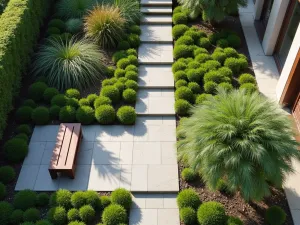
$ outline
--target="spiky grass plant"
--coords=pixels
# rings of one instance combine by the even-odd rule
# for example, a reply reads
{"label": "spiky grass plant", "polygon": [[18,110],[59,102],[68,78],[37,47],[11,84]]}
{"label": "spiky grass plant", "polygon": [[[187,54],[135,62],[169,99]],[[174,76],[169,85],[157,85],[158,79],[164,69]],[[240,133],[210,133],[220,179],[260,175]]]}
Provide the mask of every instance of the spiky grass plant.
{"label": "spiky grass plant", "polygon": [[116,47],[117,43],[122,39],[124,32],[125,19],[121,15],[119,8],[115,6],[105,5],[99,5],[89,12],[89,13],[84,20],[84,26],[86,34],[86,37],[90,38],[97,42],[101,47],[105,48],[109,48]]}
{"label": "spiky grass plant", "polygon": [[50,85],[59,89],[62,90],[69,88],[77,88],[82,89],[88,86],[92,83],[96,83],[102,76],[105,72],[105,68],[103,65],[103,55],[96,44],[94,44],[85,39],[79,40],[72,39],[68,41],[64,42],[62,40],[54,39],[50,39],[46,44],[42,46],[37,54],[33,67],[33,71],[35,75],[46,77]]}
{"label": "spiky grass plant", "polygon": [[57,4],[57,14],[59,17],[68,19],[71,18],[81,18],[95,5],[96,1],[94,0],[59,0]]}
{"label": "spiky grass plant", "polygon": [[237,90],[228,93],[223,89],[218,89],[218,95],[215,97],[211,96],[207,100],[193,109],[191,117],[182,121],[178,130],[178,136],[180,139],[178,143],[178,153],[180,159],[187,160],[189,165],[194,169],[199,171],[209,188],[216,190],[219,179],[225,179],[231,191],[239,191],[245,200],[260,200],[265,196],[270,195],[269,184],[281,187],[286,177],[287,173],[293,172],[292,163],[293,158],[300,160],[300,152],[296,148],[300,145],[293,138],[292,126],[287,116],[277,104],[267,99],[256,92],[251,94],[245,94],[245,92]]}

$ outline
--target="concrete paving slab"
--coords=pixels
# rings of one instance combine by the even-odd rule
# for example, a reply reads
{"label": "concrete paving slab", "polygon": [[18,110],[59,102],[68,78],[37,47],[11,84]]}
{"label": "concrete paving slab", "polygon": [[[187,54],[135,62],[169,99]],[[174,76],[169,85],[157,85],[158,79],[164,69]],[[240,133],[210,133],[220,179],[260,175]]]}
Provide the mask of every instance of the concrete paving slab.
{"label": "concrete paving slab", "polygon": [[119,164],[120,160],[120,154],[121,146],[120,142],[95,142],[94,147],[92,159],[92,164],[99,165],[104,165]]}
{"label": "concrete paving slab", "polygon": [[80,165],[88,165],[92,164],[92,159],[94,146],[94,142],[92,142],[82,141],[79,149],[78,158],[77,164]]}
{"label": "concrete paving slab", "polygon": [[140,64],[172,64],[173,62],[173,54],[172,56],[173,50],[173,45],[171,44],[152,44],[144,43],[140,45],[138,52],[139,56],[138,59]]}
{"label": "concrete paving slab", "polygon": [[152,15],[145,15],[141,20],[141,24],[172,24],[172,16],[170,15],[156,15],[150,14]]}
{"label": "concrete paving slab", "polygon": [[162,164],[167,165],[172,165],[177,164],[177,155],[176,142],[162,142],[160,143],[161,147],[161,150]]}
{"label": "concrete paving slab", "polygon": [[179,210],[177,209],[159,209],[158,212],[158,225],[169,225],[180,224],[179,217]]}
{"label": "concrete paving slab", "polygon": [[77,178],[73,179],[68,178],[70,177],[65,176],[61,176],[60,178],[59,185],[59,189],[66,189],[72,191],[83,190],[87,190],[88,188],[88,184],[90,179],[90,175],[91,165],[77,165],[76,168],[75,177]]}
{"label": "concrete paving slab", "polygon": [[141,0],[141,4],[144,5],[150,6],[165,5],[172,5],[172,0]]}
{"label": "concrete paving slab", "polygon": [[164,208],[169,209],[176,209],[178,208],[176,200],[177,196],[177,194],[163,194],[164,202]]}
{"label": "concrete paving slab", "polygon": [[17,183],[15,187],[15,190],[18,191],[26,189],[29,189],[33,190],[38,173],[39,169],[39,165],[23,165],[19,175]]}
{"label": "concrete paving slab", "polygon": [[161,150],[161,146],[159,142],[136,142],[134,143],[133,154],[133,164],[136,165],[152,165],[161,164],[161,154],[162,156]]}
{"label": "concrete paving slab", "polygon": [[23,163],[23,165],[40,165],[46,145],[46,142],[30,142],[29,147],[28,155],[26,157]]}
{"label": "concrete paving slab", "polygon": [[147,42],[151,43],[152,42],[159,43],[163,43],[167,42],[168,43],[172,43],[173,41],[173,39],[171,35],[170,35],[172,32],[172,25],[142,25],[141,27],[142,33],[140,37],[142,42]]}
{"label": "concrete paving slab", "polygon": [[143,209],[137,208],[139,209],[131,209],[130,214],[129,224],[132,225],[155,225],[159,224],[157,222],[158,213],[157,215],[157,209]]}
{"label": "concrete paving slab", "polygon": [[145,14],[172,14],[172,7],[170,6],[163,6],[161,7],[141,7],[141,12]]}
{"label": "concrete paving slab", "polygon": [[39,168],[37,178],[33,190],[38,191],[55,191],[59,189],[59,184],[60,178],[56,179],[52,179],[48,171],[49,165],[41,165]]}
{"label": "concrete paving slab", "polygon": [[168,88],[174,88],[174,83],[173,74],[171,70],[171,65],[141,65],[139,68],[139,79],[138,81],[139,87],[146,88],[163,88],[161,87]]}
{"label": "concrete paving slab", "polygon": [[132,172],[132,165],[121,165],[121,169],[120,184],[120,188],[124,188],[128,190],[132,189],[131,188]]}
{"label": "concrete paving slab", "polygon": [[132,165],[132,169],[131,184],[131,191],[147,191],[148,173],[148,166],[146,165]]}
{"label": "concrete paving slab", "polygon": [[125,165],[131,165],[132,163],[133,148],[134,144],[133,142],[121,142],[120,157],[120,164]]}
{"label": "concrete paving slab", "polygon": [[149,165],[148,168],[148,192],[152,191],[164,191],[175,192],[179,191],[178,169],[178,165]]}
{"label": "concrete paving slab", "polygon": [[159,209],[164,208],[164,201],[163,194],[148,194],[146,197],[146,203],[145,208],[152,209]]}

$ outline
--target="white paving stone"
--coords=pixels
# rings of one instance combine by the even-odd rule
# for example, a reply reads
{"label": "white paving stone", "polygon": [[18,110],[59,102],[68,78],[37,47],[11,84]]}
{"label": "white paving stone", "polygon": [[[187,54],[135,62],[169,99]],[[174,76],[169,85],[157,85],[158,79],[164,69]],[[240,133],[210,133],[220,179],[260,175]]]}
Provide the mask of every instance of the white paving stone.
{"label": "white paving stone", "polygon": [[148,191],[171,191],[175,192],[179,191],[178,169],[178,165],[149,165],[148,168]]}
{"label": "white paving stone", "polygon": [[170,6],[162,6],[160,7],[141,7],[141,12],[145,14],[172,14],[172,7]]}
{"label": "white paving stone", "polygon": [[172,31],[172,25],[142,25],[141,28],[142,33],[140,37],[142,42],[147,42],[164,43],[162,42],[172,43],[173,41],[173,39],[171,35],[170,34]]}
{"label": "white paving stone", "polygon": [[17,183],[15,189],[17,191],[26,189],[30,189],[33,190],[38,173],[39,169],[39,165],[23,165],[19,175]]}
{"label": "white paving stone", "polygon": [[171,44],[154,44],[144,43],[140,45],[138,52],[139,55],[138,58],[140,64],[169,64],[173,63],[173,45]]}
{"label": "white paving stone", "polygon": [[160,88],[164,87],[169,88],[174,88],[174,83],[173,74],[171,69],[171,65],[143,65],[139,66],[139,79],[138,81],[139,87],[150,88]]}
{"label": "white paving stone", "polygon": [[132,225],[157,225],[157,218],[158,216],[157,209],[143,209],[137,208],[139,209],[131,209],[130,214],[129,224]]}
{"label": "white paving stone", "polygon": [[131,185],[131,191],[147,191],[148,173],[148,166],[146,165],[133,165],[132,168]]}
{"label": "white paving stone", "polygon": [[172,24],[172,16],[170,15],[146,15],[141,19],[141,23],[144,24]]}
{"label": "white paving stone", "polygon": [[37,191],[54,191],[58,190],[60,178],[52,180],[48,171],[49,165],[41,165],[39,168],[37,178],[34,186],[34,190]]}
{"label": "white paving stone", "polygon": [[29,145],[29,149],[28,154],[25,159],[23,163],[23,165],[40,165],[46,145],[46,142],[31,142]]}
{"label": "white paving stone", "polygon": [[133,156],[133,164],[136,165],[149,165],[153,164],[155,165],[157,164],[161,164],[161,143],[159,142],[136,142],[134,143]]}
{"label": "white paving stone", "polygon": [[179,210],[177,209],[159,209],[158,212],[158,225],[169,225],[180,224],[179,217]]}
{"label": "white paving stone", "polygon": [[144,5],[150,6],[165,5],[172,5],[172,0],[141,0],[141,4]]}

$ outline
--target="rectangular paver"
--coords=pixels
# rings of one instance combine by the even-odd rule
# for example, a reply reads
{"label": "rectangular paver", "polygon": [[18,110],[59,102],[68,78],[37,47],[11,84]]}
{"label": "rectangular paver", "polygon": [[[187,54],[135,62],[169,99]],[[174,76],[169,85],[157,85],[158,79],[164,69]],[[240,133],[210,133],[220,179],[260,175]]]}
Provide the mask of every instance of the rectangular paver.
{"label": "rectangular paver", "polygon": [[165,43],[163,42],[172,43],[173,41],[173,39],[171,35],[170,35],[172,31],[172,25],[142,25],[141,27],[142,33],[140,37],[142,42],[146,42]]}
{"label": "rectangular paver", "polygon": [[172,0],[141,0],[141,4],[144,5],[150,6],[165,5],[172,5]]}
{"label": "rectangular paver", "polygon": [[148,88],[174,88],[174,80],[171,65],[140,65],[139,68],[139,79],[138,81],[139,87]]}
{"label": "rectangular paver", "polygon": [[167,191],[171,192],[172,191],[174,192],[179,191],[178,169],[178,165],[149,165],[148,168],[148,191]]}
{"label": "rectangular paver", "polygon": [[170,6],[161,6],[159,7],[141,7],[141,12],[145,14],[172,14],[172,7]]}
{"label": "rectangular paver", "polygon": [[138,58],[140,64],[172,64],[173,62],[173,45],[171,44],[154,44],[144,43],[140,45],[138,52],[139,55]]}

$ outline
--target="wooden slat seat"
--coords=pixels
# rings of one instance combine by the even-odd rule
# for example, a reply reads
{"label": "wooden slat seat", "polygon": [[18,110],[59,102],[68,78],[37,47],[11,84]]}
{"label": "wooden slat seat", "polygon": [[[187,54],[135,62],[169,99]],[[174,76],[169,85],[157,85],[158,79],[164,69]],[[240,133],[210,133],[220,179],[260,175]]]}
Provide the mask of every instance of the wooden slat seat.
{"label": "wooden slat seat", "polygon": [[75,177],[76,161],[79,148],[82,137],[82,131],[80,123],[61,123],[59,129],[55,147],[53,151],[52,157],[50,161],[49,170],[50,176],[51,174],[52,179],[57,179],[57,172],[66,173],[70,178],[74,179]]}

